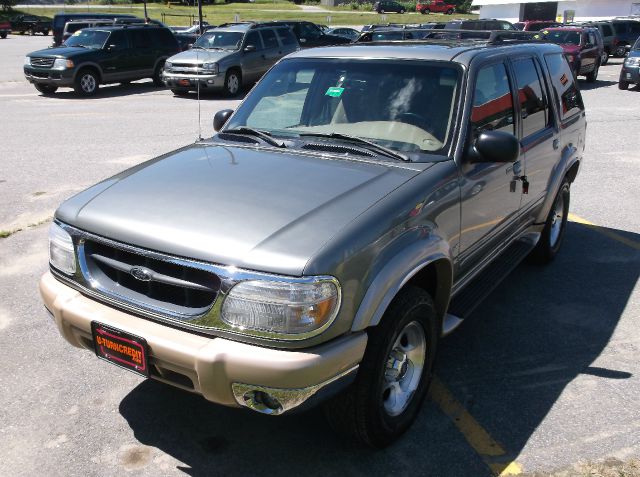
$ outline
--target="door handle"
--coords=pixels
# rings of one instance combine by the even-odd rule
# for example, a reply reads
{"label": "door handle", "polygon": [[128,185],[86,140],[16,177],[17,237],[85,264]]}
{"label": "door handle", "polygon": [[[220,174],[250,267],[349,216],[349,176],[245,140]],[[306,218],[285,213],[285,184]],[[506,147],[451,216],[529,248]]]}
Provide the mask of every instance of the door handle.
{"label": "door handle", "polygon": [[559,139],[555,138],[557,139],[554,139],[552,145],[553,143],[553,149],[556,150],[559,148]]}

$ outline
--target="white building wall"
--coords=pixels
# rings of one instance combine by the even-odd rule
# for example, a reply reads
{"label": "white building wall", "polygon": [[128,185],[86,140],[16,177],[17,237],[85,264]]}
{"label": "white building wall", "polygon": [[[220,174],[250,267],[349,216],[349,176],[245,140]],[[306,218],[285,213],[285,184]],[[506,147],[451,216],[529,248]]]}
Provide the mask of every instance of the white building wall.
{"label": "white building wall", "polygon": [[[624,16],[636,13],[640,13],[640,0],[566,0],[564,1],[558,1],[558,15],[563,15],[565,10],[575,10],[575,21],[606,19],[618,16]],[[480,18],[495,18],[515,22],[520,21],[520,3],[498,3],[499,0],[481,0],[483,4],[488,1],[496,4],[485,5],[481,5],[479,13]],[[527,0],[531,2],[536,0]]]}

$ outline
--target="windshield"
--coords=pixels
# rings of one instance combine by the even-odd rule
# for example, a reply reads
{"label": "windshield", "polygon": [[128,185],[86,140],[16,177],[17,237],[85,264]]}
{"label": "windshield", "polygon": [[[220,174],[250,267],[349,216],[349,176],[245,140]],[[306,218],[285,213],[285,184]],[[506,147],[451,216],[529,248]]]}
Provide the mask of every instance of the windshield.
{"label": "windshield", "polygon": [[243,36],[243,32],[233,32],[212,31],[204,33],[194,44],[194,47],[199,47],[207,49],[213,48],[232,49],[239,49],[242,41]]}
{"label": "windshield", "polygon": [[310,133],[329,134],[334,133],[355,136],[372,141],[387,148],[404,152],[442,152],[450,132],[460,73],[451,63],[439,62],[344,59],[293,59],[280,63],[264,77],[242,104],[227,127],[232,128],[245,126],[268,132],[274,136],[291,137]]}
{"label": "windshield", "polygon": [[80,30],[76,32],[64,42],[64,46],[81,46],[89,48],[98,49],[102,48],[106,42],[110,32],[104,31],[84,30]]}
{"label": "windshield", "polygon": [[546,31],[542,32],[544,36],[542,37],[546,40],[552,42],[556,44],[567,44],[580,45],[580,33],[576,31],[564,31],[558,30],[556,31]]}

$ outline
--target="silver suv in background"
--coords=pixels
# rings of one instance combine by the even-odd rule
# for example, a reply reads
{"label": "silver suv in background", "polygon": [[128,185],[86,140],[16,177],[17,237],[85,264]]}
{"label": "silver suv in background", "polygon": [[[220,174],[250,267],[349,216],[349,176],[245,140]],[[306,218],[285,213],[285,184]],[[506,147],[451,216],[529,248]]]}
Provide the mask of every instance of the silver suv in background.
{"label": "silver suv in background", "polygon": [[178,96],[199,88],[203,90],[221,90],[231,97],[237,95],[244,85],[255,83],[274,64],[281,58],[299,49],[299,43],[288,26],[270,26],[253,23],[237,23],[224,25],[207,31],[195,42],[190,50],[177,54],[166,61],[163,76],[164,83]]}

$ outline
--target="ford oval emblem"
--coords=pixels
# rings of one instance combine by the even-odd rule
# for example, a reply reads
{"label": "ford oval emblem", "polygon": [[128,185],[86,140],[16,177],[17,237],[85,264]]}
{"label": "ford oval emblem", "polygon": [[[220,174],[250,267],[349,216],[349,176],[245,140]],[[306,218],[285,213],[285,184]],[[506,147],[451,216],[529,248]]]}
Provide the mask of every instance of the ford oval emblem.
{"label": "ford oval emblem", "polygon": [[142,267],[132,267],[130,270],[130,274],[136,279],[142,281],[150,281],[152,278],[152,273],[149,269]]}

